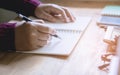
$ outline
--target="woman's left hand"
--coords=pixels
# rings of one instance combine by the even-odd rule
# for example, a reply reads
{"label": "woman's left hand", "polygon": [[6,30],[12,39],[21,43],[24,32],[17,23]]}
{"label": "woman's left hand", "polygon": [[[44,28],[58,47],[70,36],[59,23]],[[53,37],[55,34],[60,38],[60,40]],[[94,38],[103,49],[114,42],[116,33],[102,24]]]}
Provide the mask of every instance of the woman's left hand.
{"label": "woman's left hand", "polygon": [[74,22],[75,20],[75,18],[67,8],[54,4],[40,4],[35,10],[35,16],[44,20],[46,20],[52,22],[62,21],[63,22]]}

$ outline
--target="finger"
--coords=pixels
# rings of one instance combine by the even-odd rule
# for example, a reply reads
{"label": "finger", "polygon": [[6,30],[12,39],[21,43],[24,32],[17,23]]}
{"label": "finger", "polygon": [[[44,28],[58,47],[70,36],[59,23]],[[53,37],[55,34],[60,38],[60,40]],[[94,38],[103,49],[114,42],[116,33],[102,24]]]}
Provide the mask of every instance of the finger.
{"label": "finger", "polygon": [[[67,16],[65,12],[61,7],[57,5],[53,5],[53,7],[52,5],[50,9],[49,7],[49,11],[45,10],[50,13],[51,13],[51,15],[55,16],[59,17],[62,21],[67,22],[68,22],[68,20]],[[58,16],[58,15],[59,15],[60,16]]]}
{"label": "finger", "polygon": [[36,27],[36,29],[40,32],[41,32],[49,34],[55,34],[56,31],[53,29],[49,27],[43,27],[39,25],[39,26]]}
{"label": "finger", "polygon": [[62,7],[70,21],[73,22],[75,21],[75,18],[67,8],[63,7]]}
{"label": "finger", "polygon": [[68,18],[64,10],[55,11],[58,13],[57,17],[62,18],[60,19],[64,22],[69,22]]}
{"label": "finger", "polygon": [[33,27],[40,32],[51,34],[54,34],[56,32],[55,29],[52,28],[47,26],[46,24],[34,22],[27,22],[29,25]]}
{"label": "finger", "polygon": [[34,21],[32,22],[44,23],[45,23],[44,20],[39,19],[41,20],[36,19],[31,21]]}
{"label": "finger", "polygon": [[[46,35],[45,37],[41,37],[41,35],[39,35],[40,37],[38,38],[38,45],[40,47],[41,46],[47,45],[51,41],[52,38],[52,36],[48,34],[48,35]],[[43,38],[45,38],[43,39]],[[41,37],[41,38],[40,37]]]}
{"label": "finger", "polygon": [[50,34],[38,32],[37,35],[38,35],[38,39],[41,40],[49,40],[50,36]]}
{"label": "finger", "polygon": [[39,16],[39,17],[50,22],[56,22],[57,21],[55,17],[50,14],[46,12],[44,12],[40,15]]}
{"label": "finger", "polygon": [[55,29],[53,29],[47,26],[37,25],[36,28],[39,32],[41,32],[49,34],[55,34],[56,33]]}
{"label": "finger", "polygon": [[37,46],[39,47],[44,46],[49,43],[48,42],[47,40],[42,40],[38,39]]}
{"label": "finger", "polygon": [[[42,33],[44,34],[42,34],[38,33],[40,32],[34,31],[35,32],[30,35],[31,36],[30,39],[31,48],[37,48],[38,46],[42,46],[46,45],[48,40],[49,40],[49,37],[50,35]],[[46,38],[47,36],[48,38]],[[39,35],[38,36],[38,34],[39,34]]]}
{"label": "finger", "polygon": [[50,35],[45,33],[39,33],[35,28],[32,33],[31,35],[30,33],[31,38],[30,36],[30,43],[32,48],[37,48],[38,46],[42,46],[46,45],[48,40],[50,39]]}
{"label": "finger", "polygon": [[38,29],[35,30],[37,31],[35,31],[37,36],[39,40],[50,40],[51,39],[51,35],[57,34],[55,33],[57,32],[53,30],[51,33],[46,33],[42,32]]}

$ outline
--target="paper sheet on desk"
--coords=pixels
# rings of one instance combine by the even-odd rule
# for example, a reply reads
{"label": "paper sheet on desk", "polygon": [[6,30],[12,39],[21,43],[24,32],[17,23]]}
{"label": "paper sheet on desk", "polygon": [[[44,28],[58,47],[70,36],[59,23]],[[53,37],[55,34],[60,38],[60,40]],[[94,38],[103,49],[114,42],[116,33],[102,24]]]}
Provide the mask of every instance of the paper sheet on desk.
{"label": "paper sheet on desk", "polygon": [[62,55],[67,56],[73,51],[79,40],[84,31],[87,27],[91,19],[91,17],[77,17],[75,22],[71,23],[48,23],[47,25],[56,29],[57,31],[57,33],[62,39],[63,40],[59,40],[58,38],[55,38],[53,37],[50,43],[45,46],[35,50],[31,51],[20,51],[18,52],[27,53],[41,54],[56,55]]}

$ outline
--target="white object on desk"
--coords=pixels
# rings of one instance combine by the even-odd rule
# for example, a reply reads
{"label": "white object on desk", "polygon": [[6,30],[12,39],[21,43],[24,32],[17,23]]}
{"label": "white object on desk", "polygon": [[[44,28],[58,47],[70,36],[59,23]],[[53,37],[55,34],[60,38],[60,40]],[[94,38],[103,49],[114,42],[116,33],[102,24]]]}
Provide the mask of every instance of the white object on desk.
{"label": "white object on desk", "polygon": [[114,56],[112,59],[110,66],[110,71],[108,75],[118,75],[119,67],[119,57],[118,56]]}
{"label": "white object on desk", "polygon": [[103,40],[106,41],[114,40],[115,36],[119,36],[120,34],[120,27],[115,26],[117,27],[113,26],[108,26]]}

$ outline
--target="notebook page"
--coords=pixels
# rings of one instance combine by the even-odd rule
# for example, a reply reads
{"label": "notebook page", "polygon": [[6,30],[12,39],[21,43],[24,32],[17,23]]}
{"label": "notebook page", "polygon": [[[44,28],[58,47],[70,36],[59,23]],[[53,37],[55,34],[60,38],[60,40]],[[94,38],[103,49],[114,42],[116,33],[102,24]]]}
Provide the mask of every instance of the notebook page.
{"label": "notebook page", "polygon": [[20,51],[18,52],[27,53],[42,54],[57,55],[62,55],[67,56],[73,51],[79,40],[83,32],[82,28],[83,29],[85,30],[85,29],[88,25],[91,19],[91,17],[79,17],[75,22],[71,23],[63,23],[61,24],[57,23],[59,24],[55,23],[49,23],[48,25],[56,29],[57,30],[57,34],[63,39],[61,40],[57,38],[53,37],[52,36],[52,40],[49,42],[51,43],[49,43],[43,47],[40,48],[32,51]]}
{"label": "notebook page", "polygon": [[[81,34],[79,33],[75,33],[74,35],[74,31],[72,34],[70,31],[70,33],[64,31],[58,32],[58,34],[62,39],[62,40],[52,37],[52,39],[50,43],[47,43],[49,44],[45,46],[40,48],[41,49],[39,49],[32,51],[27,52],[29,51],[25,51],[28,53],[35,53],[40,54],[38,53],[42,54],[40,53],[44,54],[48,54],[61,55],[68,55],[72,50],[76,44],[79,39],[79,38]],[[73,38],[75,39],[72,39]]]}
{"label": "notebook page", "polygon": [[[85,19],[87,18],[85,17],[80,18],[76,17],[76,21],[73,23],[74,22],[66,23],[54,23],[54,24],[50,22],[51,23],[48,22],[47,26],[51,27],[58,30],[69,30],[67,31],[72,30],[80,31],[78,30],[84,30],[85,26],[86,25],[78,25],[78,22],[80,24],[85,23],[87,21]],[[82,19],[83,19],[83,20],[82,21]],[[81,22],[82,23],[80,23],[80,22]]]}

